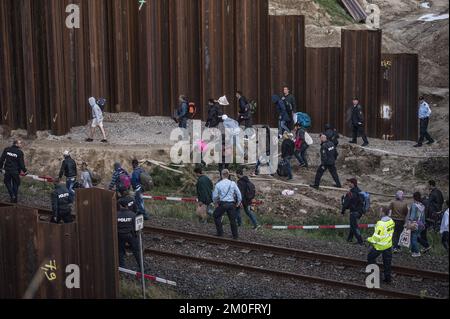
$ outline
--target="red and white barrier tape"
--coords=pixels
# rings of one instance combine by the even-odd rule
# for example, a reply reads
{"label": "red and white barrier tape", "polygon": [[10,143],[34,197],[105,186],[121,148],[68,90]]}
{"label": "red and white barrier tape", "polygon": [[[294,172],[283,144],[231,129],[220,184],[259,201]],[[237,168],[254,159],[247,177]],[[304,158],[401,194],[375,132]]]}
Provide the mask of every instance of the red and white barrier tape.
{"label": "red and white barrier tape", "polygon": [[42,182],[53,183],[54,179],[52,177],[48,176],[40,176],[28,174],[28,175],[21,174],[21,176],[33,179],[34,180]]}
{"label": "red and white barrier tape", "polygon": [[[329,225],[309,226],[280,226],[266,225],[265,228],[273,230],[310,230],[331,229],[349,229],[351,225]],[[358,227],[362,229],[373,228],[377,225],[374,224],[362,224]]]}
{"label": "red and white barrier tape", "polygon": [[[143,198],[147,200],[160,201],[172,201],[176,202],[193,203],[197,203],[199,199],[195,198],[179,198],[175,197],[159,196],[153,196],[146,194],[144,194]],[[260,201],[255,201],[254,200],[253,205],[260,205],[263,203]]]}
{"label": "red and white barrier tape", "polygon": [[[148,280],[152,281],[169,285],[173,286],[177,286],[176,282],[171,281],[157,277],[149,275],[144,274],[144,278]],[[138,272],[134,271],[119,267],[119,271],[127,274],[135,276],[138,279],[140,279],[142,275],[140,272]]]}

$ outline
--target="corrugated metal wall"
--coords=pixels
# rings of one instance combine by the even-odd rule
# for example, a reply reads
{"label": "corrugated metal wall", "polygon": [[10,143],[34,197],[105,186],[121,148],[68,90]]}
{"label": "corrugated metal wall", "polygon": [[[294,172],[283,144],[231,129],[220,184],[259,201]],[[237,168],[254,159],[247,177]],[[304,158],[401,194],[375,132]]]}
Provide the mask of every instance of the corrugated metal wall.
{"label": "corrugated metal wall", "polygon": [[311,116],[313,125],[311,131],[315,133],[319,133],[324,131],[324,126],[328,123],[334,126],[339,130],[342,130],[340,118],[340,107],[341,96],[340,79],[341,75],[340,60],[340,48],[307,48],[306,51],[306,104],[305,111]]}
{"label": "corrugated metal wall", "polygon": [[392,112],[392,117],[390,120],[386,119],[381,119],[378,136],[393,140],[418,140],[418,89],[419,85],[418,74],[418,55],[414,54],[383,54],[381,68],[382,69],[381,86],[382,90],[381,101],[381,106],[389,106]]}
{"label": "corrugated metal wall", "polygon": [[[119,296],[117,221],[114,193],[98,189],[77,191],[77,221],[71,224],[63,225],[50,224],[39,220],[39,215],[49,216],[50,212],[0,203],[0,298],[22,298],[36,272],[43,271],[40,267],[56,261],[56,279],[51,281],[44,278],[34,298],[43,299],[71,299],[75,298],[94,299],[113,299]],[[71,264],[80,265],[80,289],[68,289],[66,285],[66,267]]]}
{"label": "corrugated metal wall", "polygon": [[341,122],[342,132],[347,136],[351,136],[351,128],[348,120],[353,98],[358,97],[364,109],[366,124],[366,133],[372,137],[378,137],[378,125],[380,117],[380,97],[381,93],[380,84],[381,68],[380,70],[382,32],[379,30],[375,31],[369,30],[346,30],[342,30],[341,50],[341,68],[342,76],[341,89],[342,87]]}
{"label": "corrugated metal wall", "polygon": [[[109,100],[107,111],[137,112],[141,114],[170,116],[178,106],[178,95],[185,94],[200,107],[198,118],[206,119],[208,99],[226,94],[232,105],[223,110],[231,116],[237,116],[235,92],[240,89],[247,97],[257,100],[259,107],[253,123],[277,125],[276,112],[270,100],[272,94],[281,92],[283,85],[288,85],[295,96],[300,111],[311,111],[316,118],[322,112],[331,112],[331,100],[337,95],[329,93],[330,102],[325,103],[319,111],[306,103],[307,95],[313,96],[311,82],[307,94],[307,81],[313,81],[317,90],[341,87],[342,94],[338,106],[336,126],[348,135],[350,131],[345,119],[353,96],[359,96],[369,119],[367,131],[369,136],[380,137],[380,90],[381,31],[355,30],[343,30],[340,71],[342,75],[333,79],[332,74],[327,74],[323,87],[318,87],[324,73],[315,74],[312,69],[306,70],[305,21],[303,16],[268,16],[268,0],[162,0],[148,1],[139,12],[137,3],[125,0],[5,0],[0,2],[0,101],[1,123],[14,128],[26,128],[31,136],[37,130],[50,129],[58,135],[67,133],[73,126],[86,124],[91,115],[86,101],[89,96],[104,97]],[[65,27],[66,7],[70,3],[79,4],[81,12],[81,29],[69,29]],[[326,58],[315,52],[311,57],[313,63]],[[315,123],[314,131],[325,121],[319,116],[319,123]],[[328,64],[336,73],[337,64]]]}

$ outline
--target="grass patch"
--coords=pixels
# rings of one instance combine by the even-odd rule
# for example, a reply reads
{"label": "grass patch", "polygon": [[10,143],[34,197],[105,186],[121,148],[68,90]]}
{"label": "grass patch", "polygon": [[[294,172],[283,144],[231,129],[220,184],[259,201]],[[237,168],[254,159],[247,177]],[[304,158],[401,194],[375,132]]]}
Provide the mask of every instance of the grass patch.
{"label": "grass patch", "polygon": [[[120,299],[142,299],[142,288],[140,280],[136,280],[126,279],[121,276],[119,291],[120,291]],[[155,284],[149,283],[147,281],[146,288],[146,299],[179,299],[181,298],[176,292],[169,288]]]}
{"label": "grass patch", "polygon": [[326,12],[331,16],[332,20],[333,25],[343,26],[353,22],[352,18],[341,5],[340,1],[338,0],[314,0],[315,2],[325,9]]}

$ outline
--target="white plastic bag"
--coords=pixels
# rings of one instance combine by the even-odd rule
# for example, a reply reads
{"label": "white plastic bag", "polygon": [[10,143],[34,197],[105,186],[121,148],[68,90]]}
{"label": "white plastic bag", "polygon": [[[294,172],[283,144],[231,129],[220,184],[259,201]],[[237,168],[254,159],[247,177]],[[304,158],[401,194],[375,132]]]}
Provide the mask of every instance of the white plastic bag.
{"label": "white plastic bag", "polygon": [[405,228],[401,235],[400,236],[399,242],[399,246],[406,247],[406,248],[410,248],[411,242],[411,230],[406,228]]}
{"label": "white plastic bag", "polygon": [[308,143],[306,144],[310,146],[314,144],[314,142],[311,136],[306,132],[305,133],[305,142]]}

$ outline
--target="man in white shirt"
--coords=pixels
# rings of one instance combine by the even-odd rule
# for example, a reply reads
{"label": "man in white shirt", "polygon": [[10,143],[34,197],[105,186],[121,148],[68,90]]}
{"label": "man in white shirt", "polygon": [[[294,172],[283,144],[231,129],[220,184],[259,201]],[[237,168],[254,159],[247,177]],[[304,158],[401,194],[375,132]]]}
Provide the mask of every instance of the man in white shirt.
{"label": "man in white shirt", "polygon": [[103,138],[102,143],[107,143],[107,140],[106,135],[103,124],[103,113],[100,107],[97,103],[95,98],[91,97],[90,99],[89,97],[89,104],[92,110],[92,117],[93,119],[90,131],[89,136],[86,140],[86,142],[93,142],[93,138],[95,133],[95,129],[98,127],[100,128],[102,135],[103,133]]}
{"label": "man in white shirt", "polygon": [[424,140],[427,139],[428,141],[428,145],[435,143],[435,142],[428,132],[428,128],[430,119],[432,112],[430,107],[428,103],[426,102],[424,97],[422,96],[419,100],[419,112],[418,116],[420,121],[420,137],[418,143],[415,147],[422,147],[423,145]]}

